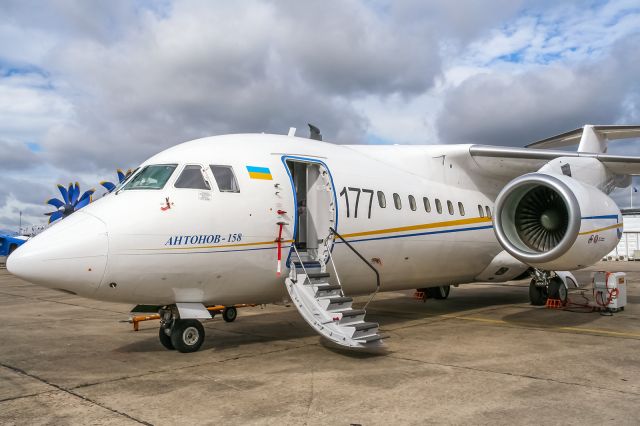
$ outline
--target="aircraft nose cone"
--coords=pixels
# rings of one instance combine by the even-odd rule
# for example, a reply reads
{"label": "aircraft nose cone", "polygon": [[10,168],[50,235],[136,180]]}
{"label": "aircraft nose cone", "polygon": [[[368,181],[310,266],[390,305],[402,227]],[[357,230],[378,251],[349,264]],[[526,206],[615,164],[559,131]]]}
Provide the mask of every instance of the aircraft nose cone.
{"label": "aircraft nose cone", "polygon": [[30,239],[11,254],[7,259],[7,268],[9,272],[25,280],[35,284],[71,292],[85,296],[90,296],[100,284],[106,267],[108,248],[108,235],[105,223],[92,215],[80,211],[74,213],[35,237]]}

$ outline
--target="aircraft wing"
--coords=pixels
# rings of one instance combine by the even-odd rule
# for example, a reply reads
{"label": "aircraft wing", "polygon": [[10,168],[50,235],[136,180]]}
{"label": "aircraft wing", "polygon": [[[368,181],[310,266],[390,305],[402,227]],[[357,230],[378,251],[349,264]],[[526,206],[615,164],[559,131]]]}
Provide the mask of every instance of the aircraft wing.
{"label": "aircraft wing", "polygon": [[478,145],[470,145],[469,151],[472,158],[484,174],[508,177],[515,177],[522,174],[536,171],[549,161],[560,157],[579,158],[594,158],[600,161],[612,172],[619,175],[640,175],[640,157],[612,155],[600,153],[572,152],[556,150],[505,147]]}

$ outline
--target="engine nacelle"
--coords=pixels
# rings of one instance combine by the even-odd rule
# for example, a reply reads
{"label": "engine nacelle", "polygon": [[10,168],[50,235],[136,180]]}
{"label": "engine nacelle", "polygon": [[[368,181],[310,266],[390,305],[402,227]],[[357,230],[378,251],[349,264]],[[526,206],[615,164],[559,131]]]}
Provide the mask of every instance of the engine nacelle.
{"label": "engine nacelle", "polygon": [[619,209],[612,199],[596,188],[565,175],[546,173],[531,173],[516,178],[504,187],[496,199],[494,218],[494,229],[498,240],[505,250],[523,263],[546,270],[571,270],[583,268],[597,262],[617,245],[622,235],[622,217]]}

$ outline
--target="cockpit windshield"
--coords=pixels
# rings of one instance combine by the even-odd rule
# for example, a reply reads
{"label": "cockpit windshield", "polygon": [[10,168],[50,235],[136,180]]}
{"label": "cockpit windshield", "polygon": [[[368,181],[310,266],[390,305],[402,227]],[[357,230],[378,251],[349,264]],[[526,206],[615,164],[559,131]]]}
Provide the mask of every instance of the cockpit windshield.
{"label": "cockpit windshield", "polygon": [[178,164],[164,164],[160,165],[147,165],[124,185],[123,190],[138,189],[156,189],[154,190],[162,189],[176,168]]}

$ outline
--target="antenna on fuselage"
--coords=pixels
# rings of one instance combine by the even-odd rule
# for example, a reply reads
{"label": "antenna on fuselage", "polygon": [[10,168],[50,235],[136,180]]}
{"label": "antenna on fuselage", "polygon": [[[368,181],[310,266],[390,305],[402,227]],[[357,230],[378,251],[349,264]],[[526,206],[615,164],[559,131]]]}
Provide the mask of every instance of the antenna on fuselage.
{"label": "antenna on fuselage", "polygon": [[296,128],[294,127],[290,127],[289,131],[288,132],[288,136],[291,137],[295,136],[296,130]]}
{"label": "antenna on fuselage", "polygon": [[323,141],[322,140],[322,136],[319,128],[309,123],[308,124],[310,132],[309,138],[313,140]]}

